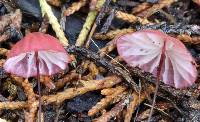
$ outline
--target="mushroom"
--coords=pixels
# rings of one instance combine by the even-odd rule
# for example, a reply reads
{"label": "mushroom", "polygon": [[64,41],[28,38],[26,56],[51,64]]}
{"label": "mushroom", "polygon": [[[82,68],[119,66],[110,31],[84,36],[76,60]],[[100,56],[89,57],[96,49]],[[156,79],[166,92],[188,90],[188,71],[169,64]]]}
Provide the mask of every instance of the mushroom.
{"label": "mushroom", "polygon": [[148,122],[150,122],[150,121],[155,103],[156,96],[158,89],[160,79],[161,80],[166,84],[170,85],[177,88],[182,88],[190,86],[194,83],[197,77],[197,73],[196,64],[193,58],[182,42],[177,39],[173,37],[171,37],[164,33],[160,31],[156,30],[143,30],[133,33],[131,33],[123,35],[115,39],[115,40],[117,44],[117,49],[120,56],[131,66],[135,67],[139,67],[145,71],[152,73],[153,75],[157,77],[157,82],[151,110],[149,116]]}
{"label": "mushroom", "polygon": [[[14,45],[8,55],[8,58],[5,63],[4,66],[5,71],[12,74],[26,78],[37,76],[38,80],[38,84],[39,100],[39,110],[41,113],[41,97],[40,88],[39,75],[52,75],[59,72],[60,71],[65,69],[68,68],[68,64],[71,60],[69,55],[67,53],[63,47],[58,41],[57,39],[52,36],[38,32],[32,32],[34,33],[30,33],[27,35],[21,40]],[[52,83],[51,88],[55,87]],[[40,120],[40,115],[39,118]]]}
{"label": "mushroom", "polygon": [[177,39],[157,30],[143,30],[133,33],[131,33],[123,35],[115,39],[115,40],[117,44],[117,49],[119,54],[124,60],[128,64],[131,66],[135,67],[139,67],[145,71],[152,73],[153,75],[157,77],[161,80],[166,84],[170,85],[177,88],[182,88],[190,86],[194,83],[197,77],[197,72],[195,60],[193,58],[182,42]]}

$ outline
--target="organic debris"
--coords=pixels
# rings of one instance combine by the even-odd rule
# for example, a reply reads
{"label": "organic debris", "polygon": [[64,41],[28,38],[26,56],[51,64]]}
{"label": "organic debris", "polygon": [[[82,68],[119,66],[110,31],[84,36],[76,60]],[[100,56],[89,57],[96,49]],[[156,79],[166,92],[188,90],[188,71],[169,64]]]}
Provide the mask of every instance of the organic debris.
{"label": "organic debris", "polygon": [[[198,9],[200,8],[198,0],[139,0],[135,1],[127,0],[69,0],[65,1],[61,0],[41,0],[37,1],[23,0],[15,0],[14,2],[9,0],[3,0],[0,4],[0,83],[1,88],[0,92],[0,118],[9,121],[63,121],[75,122],[82,121],[95,121],[100,122],[115,121],[123,121],[127,122],[136,121],[200,121],[200,111],[199,90],[200,82],[199,77],[200,53],[200,22]],[[175,80],[167,81],[161,78],[140,66],[134,67],[126,63],[129,63],[121,53],[131,55],[135,55],[135,51],[126,53],[123,49],[118,55],[119,39],[125,36],[143,32],[145,30],[150,30],[154,32],[162,31],[168,40],[170,35],[175,40],[179,39],[182,46],[192,54],[186,58],[182,59],[183,50],[175,58],[179,57],[181,61],[177,63],[175,69],[180,68],[182,62],[193,58],[196,62],[197,70],[197,79],[195,83],[192,79],[193,86],[183,89],[178,89],[162,83],[170,83]],[[13,70],[18,69],[15,75],[25,70],[23,68],[16,65],[17,60],[5,63],[10,58],[9,54],[13,52],[12,50],[15,44],[20,42],[22,38],[27,36],[33,33],[48,34],[57,38],[64,48],[62,52],[67,52],[72,60],[67,68],[55,74],[41,75],[37,78],[31,77],[25,78],[6,73],[5,64],[10,65],[14,65],[8,68]],[[52,57],[45,56],[45,61],[53,63],[50,65],[43,65],[43,69],[56,69],[54,65],[64,66],[56,59],[52,61]],[[25,47],[30,51],[32,46],[45,46],[49,44],[50,40],[37,39],[38,43]],[[150,49],[148,38],[145,39],[145,42],[140,45]],[[41,98],[40,92],[37,88],[38,84],[37,79],[41,82]],[[25,69],[35,67],[34,63],[31,65],[23,65]],[[187,76],[185,71],[183,76],[187,81],[191,81]],[[192,70],[184,65],[182,71]],[[134,37],[122,40],[121,44],[126,42]],[[38,38],[37,34],[27,41],[32,42],[33,38]],[[23,50],[25,46],[19,46],[19,51]],[[177,87],[184,85],[181,81]],[[143,35],[137,38],[144,38],[147,36]],[[127,46],[133,46],[133,44],[128,43]],[[153,65],[146,65],[147,69]],[[41,105],[42,112],[38,111]],[[126,46],[126,51],[131,49]],[[63,57],[56,53],[55,56]],[[139,58],[139,63],[142,63],[141,58]],[[177,52],[177,47],[173,49]],[[38,118],[37,114],[42,116]],[[150,108],[154,109],[153,113]],[[23,72],[26,74],[31,72]],[[141,40],[136,42],[141,43]],[[24,64],[24,59],[21,64]],[[165,70],[171,73],[169,70]]]}

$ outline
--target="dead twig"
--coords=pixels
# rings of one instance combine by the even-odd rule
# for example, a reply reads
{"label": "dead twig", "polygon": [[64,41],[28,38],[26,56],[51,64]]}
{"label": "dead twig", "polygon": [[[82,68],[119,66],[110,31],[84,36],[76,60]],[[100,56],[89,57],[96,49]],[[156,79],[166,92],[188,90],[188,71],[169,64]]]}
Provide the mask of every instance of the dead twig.
{"label": "dead twig", "polygon": [[131,28],[126,28],[128,29],[120,29],[112,30],[108,32],[105,34],[100,33],[96,33],[94,34],[94,38],[100,40],[110,40],[116,37],[117,36],[122,35],[128,33],[134,32],[135,30]]}
{"label": "dead twig", "polygon": [[112,118],[118,115],[124,108],[129,102],[129,96],[126,97],[126,98],[122,100],[113,107],[110,111],[105,113],[101,116],[98,118],[93,121],[95,122],[107,122]]}
{"label": "dead twig", "polygon": [[[84,25],[83,26],[83,27],[79,35],[77,41],[76,39],[76,44],[74,45],[78,46],[82,46],[84,43],[88,35],[88,34],[90,31],[97,15],[98,13],[98,11],[97,10],[93,10],[89,12]],[[105,1],[106,0],[99,0],[96,5],[96,7],[100,9],[103,5]]]}
{"label": "dead twig", "polygon": [[138,16],[142,17],[147,18],[156,12],[165,7],[170,5],[176,1],[174,0],[160,0],[159,3],[155,4],[151,7],[149,8],[145,11],[143,11],[143,12],[138,14],[137,16]]}
{"label": "dead twig", "polygon": [[81,60],[85,58],[88,60],[90,60],[94,62],[96,63],[94,64],[98,64],[115,74],[122,76],[126,81],[129,84],[133,87],[135,91],[139,91],[137,90],[139,89],[136,83],[134,82],[129,73],[127,70],[128,69],[124,69],[120,67],[113,65],[106,59],[102,57],[101,57],[95,53],[86,49],[87,48],[82,48],[74,46],[71,46],[67,48],[67,51],[70,53],[76,54],[77,58],[81,58],[78,60]]}
{"label": "dead twig", "polygon": [[123,20],[127,22],[133,23],[138,22],[139,22],[144,25],[146,24],[150,24],[152,22],[150,22],[146,19],[141,18],[133,15],[131,14],[126,13],[118,10],[117,12],[116,10],[116,18]]}
{"label": "dead twig", "polygon": [[103,57],[107,54],[112,51],[116,48],[116,45],[114,41],[111,41],[107,43],[105,47],[104,45],[103,49],[102,47],[99,52],[101,57]]}
{"label": "dead twig", "polygon": [[0,109],[2,110],[3,109],[12,110],[19,109],[23,109],[28,107],[28,104],[27,103],[23,101],[19,102],[18,101],[16,102],[0,102]]}
{"label": "dead twig", "polygon": [[149,95],[156,89],[152,86],[150,85],[146,88],[145,88],[141,94],[141,97],[139,102],[139,97],[137,93],[133,91],[132,95],[131,95],[133,100],[131,101],[127,108],[127,112],[126,113],[124,122],[130,122],[132,117],[132,115],[137,106],[142,102],[149,96],[146,95]]}
{"label": "dead twig", "polygon": [[80,0],[80,1],[72,3],[72,5],[66,9],[64,10],[63,15],[65,16],[69,16],[76,12],[76,11],[80,10],[80,8],[86,5],[87,1],[88,0]]}
{"label": "dead twig", "polygon": [[54,103],[58,104],[63,102],[64,100],[73,98],[73,97],[83,94],[87,92],[101,89],[106,88],[112,87],[113,85],[117,84],[123,80],[121,78],[114,75],[112,76],[110,76],[100,80],[96,80],[84,81],[82,82],[83,86],[84,87],[74,88],[70,88],[66,89],[62,92],[58,93],[55,95],[43,96],[42,99],[43,102],[41,102],[45,105],[52,103]]}
{"label": "dead twig", "polygon": [[107,106],[113,101],[115,97],[119,97],[117,96],[122,93],[122,92],[126,90],[126,88],[121,86],[119,86],[114,89],[115,93],[112,94],[105,97],[106,98],[101,99],[101,101],[99,102],[89,110],[88,115],[88,116],[92,116],[96,114],[98,112],[103,109]]}
{"label": "dead twig", "polygon": [[46,0],[48,3],[52,5],[57,7],[61,6],[61,0]]}
{"label": "dead twig", "polygon": [[131,13],[135,15],[137,15],[137,14],[142,12],[143,11],[144,11],[150,7],[152,6],[147,2],[144,2],[140,4],[133,8]]}
{"label": "dead twig", "polygon": [[28,116],[25,116],[25,121],[28,122],[34,122],[35,116],[37,109],[38,106],[37,105],[36,103],[35,105],[36,99],[35,95],[36,96],[31,85],[28,81],[28,79],[22,80],[24,79],[14,76],[12,76],[13,79],[24,88],[25,93],[28,98],[27,105],[28,103],[29,112],[26,112],[29,114],[24,114]]}

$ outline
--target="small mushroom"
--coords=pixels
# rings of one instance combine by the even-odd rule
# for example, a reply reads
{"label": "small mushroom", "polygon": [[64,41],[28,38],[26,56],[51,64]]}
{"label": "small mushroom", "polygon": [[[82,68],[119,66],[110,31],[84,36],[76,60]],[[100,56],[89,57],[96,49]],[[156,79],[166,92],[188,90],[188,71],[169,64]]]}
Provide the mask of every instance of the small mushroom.
{"label": "small mushroom", "polygon": [[[27,35],[21,40],[15,44],[11,50],[8,55],[8,58],[5,63],[4,66],[5,71],[10,73],[19,76],[26,78],[37,76],[38,80],[38,84],[39,100],[39,110],[41,114],[41,97],[40,88],[39,75],[51,75],[57,73],[62,70],[68,68],[68,64],[71,60],[70,57],[62,46],[57,39],[52,36],[38,32],[32,32],[34,33],[30,33]],[[55,88],[54,84],[51,84],[51,88]]]}
{"label": "small mushroom", "polygon": [[120,36],[120,37],[115,39],[117,44],[117,49],[120,56],[130,65],[134,67],[138,66],[139,67],[145,71],[152,73],[153,75],[157,77],[157,82],[151,110],[149,115],[148,122],[150,122],[153,111],[153,109],[155,105],[156,96],[158,89],[160,79],[161,80],[166,84],[170,85],[177,88],[182,88],[190,86],[194,83],[197,77],[197,73],[196,64],[193,58],[186,48],[183,43],[175,38],[169,36],[157,30],[142,30],[144,31],[139,31],[134,33],[130,33],[125,35]]}
{"label": "small mushroom", "polygon": [[128,64],[134,67],[138,66],[139,67],[144,70],[151,73],[155,76],[159,78],[161,80],[166,84],[170,85],[177,88],[183,88],[191,86],[195,81],[197,77],[197,73],[196,64],[193,58],[182,42],[177,39],[157,30],[144,30],[133,33],[131,33],[123,35],[115,39],[117,44],[117,49],[119,54],[126,62]]}

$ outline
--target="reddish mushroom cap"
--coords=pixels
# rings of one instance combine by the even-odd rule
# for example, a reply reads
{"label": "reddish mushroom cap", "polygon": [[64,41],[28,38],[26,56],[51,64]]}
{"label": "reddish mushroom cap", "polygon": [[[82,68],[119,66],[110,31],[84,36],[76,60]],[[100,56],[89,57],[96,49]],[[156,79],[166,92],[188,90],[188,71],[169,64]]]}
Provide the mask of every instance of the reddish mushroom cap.
{"label": "reddish mushroom cap", "polygon": [[8,58],[4,65],[4,69],[8,72],[19,76],[26,77],[36,76],[37,75],[36,62],[36,52],[38,52],[39,68],[40,74],[43,75],[51,75],[56,73],[67,68],[68,66],[67,64],[71,61],[70,57],[66,52],[62,45],[61,45],[57,39],[52,36],[38,32],[27,34],[24,38],[14,45],[8,55]]}
{"label": "reddish mushroom cap", "polygon": [[48,34],[44,34],[39,32],[33,32],[28,34],[22,39],[13,46],[11,51],[9,52],[8,57],[8,58],[19,55],[20,54],[29,52],[34,51],[40,51],[45,50],[43,51],[49,50],[53,50],[53,51],[66,53],[65,49],[63,47],[56,38]]}
{"label": "reddish mushroom cap", "polygon": [[193,84],[195,81],[197,77],[197,71],[194,59],[193,58],[184,45],[184,44],[175,38],[171,37],[164,33],[160,31],[154,30],[142,30],[144,31],[140,31],[123,35],[115,39],[115,40],[117,44],[117,49],[120,56],[131,66],[135,67],[137,66],[144,70],[148,72],[152,72],[155,77],[157,75],[158,67],[160,63],[162,54],[164,55],[163,60],[164,62],[161,69],[160,73],[160,79],[166,84],[179,88],[187,87]]}

